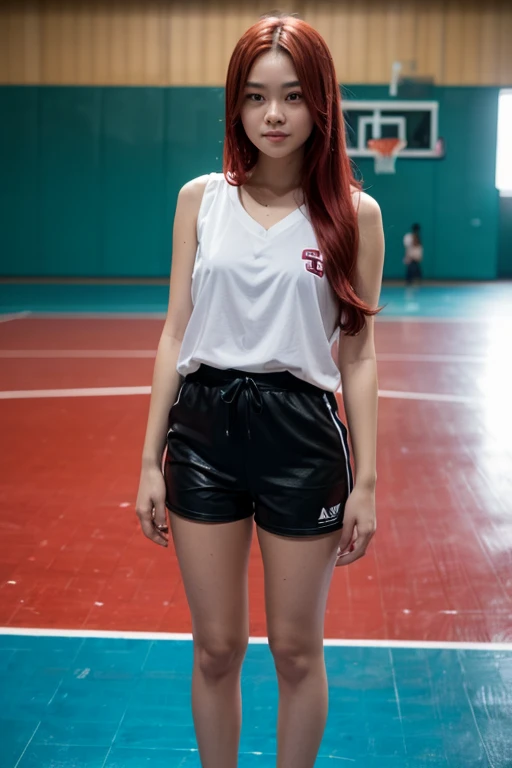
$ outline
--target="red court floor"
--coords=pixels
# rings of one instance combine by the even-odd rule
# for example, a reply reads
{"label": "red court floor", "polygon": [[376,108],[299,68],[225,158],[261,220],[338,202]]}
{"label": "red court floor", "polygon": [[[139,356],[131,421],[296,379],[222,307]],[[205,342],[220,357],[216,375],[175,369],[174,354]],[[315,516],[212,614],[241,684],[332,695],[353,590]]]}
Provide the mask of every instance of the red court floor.
{"label": "red court floor", "polygon": [[[49,319],[38,317],[0,323],[0,625],[16,627],[46,627],[190,632],[189,615],[173,549],[160,549],[141,536],[134,511],[141,450],[149,399],[147,394],[122,394],[123,387],[149,387],[161,319]],[[506,373],[498,331],[480,323],[403,321],[376,322],[380,385],[378,531],[366,559],[335,572],[329,601],[325,634],[329,638],[489,641],[512,641],[512,568],[510,522],[512,506],[510,373]],[[259,552],[255,544],[250,565],[251,635],[266,635],[263,606],[263,575]],[[84,396],[20,397],[20,391],[89,388],[122,388],[108,396]]]}

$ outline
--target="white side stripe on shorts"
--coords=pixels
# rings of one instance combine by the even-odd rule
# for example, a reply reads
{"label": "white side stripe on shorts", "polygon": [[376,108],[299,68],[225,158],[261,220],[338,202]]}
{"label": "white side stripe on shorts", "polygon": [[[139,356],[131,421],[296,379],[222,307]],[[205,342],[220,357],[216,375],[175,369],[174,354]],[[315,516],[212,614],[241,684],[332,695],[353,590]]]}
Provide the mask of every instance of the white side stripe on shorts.
{"label": "white side stripe on shorts", "polygon": [[347,445],[346,445],[344,437],[343,432],[330,403],[328,399],[326,394],[324,394],[323,399],[327,406],[332,420],[335,426],[338,431],[343,449],[346,464],[347,480],[349,494],[352,490],[352,475],[349,461]]}
{"label": "white side stripe on shorts", "polygon": [[177,398],[175,402],[172,407],[173,407],[178,404],[180,399],[181,395],[185,382],[183,382],[180,387]]}
{"label": "white side stripe on shorts", "polygon": [[[175,402],[172,407],[176,406],[179,402],[181,395],[185,382],[183,381],[180,387],[177,398]],[[167,438],[172,430],[172,427],[168,430],[167,436]]]}

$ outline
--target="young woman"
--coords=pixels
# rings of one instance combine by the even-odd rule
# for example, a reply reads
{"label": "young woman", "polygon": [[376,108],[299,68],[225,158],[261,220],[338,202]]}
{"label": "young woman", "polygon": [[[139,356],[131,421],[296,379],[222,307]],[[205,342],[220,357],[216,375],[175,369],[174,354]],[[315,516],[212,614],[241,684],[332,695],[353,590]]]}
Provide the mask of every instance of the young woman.
{"label": "young woman", "polygon": [[416,223],[411,226],[411,232],[406,233],[403,239],[403,243],[405,251],[403,262],[406,266],[406,286],[412,285],[415,280],[421,280],[422,277],[421,262],[423,258],[423,247],[421,238],[420,225]]}
{"label": "young woman", "polygon": [[[142,531],[152,541],[167,547],[166,508],[192,617],[194,644],[192,707],[200,755],[204,768],[236,768],[241,720],[240,674],[249,634],[247,572],[254,519],[263,559],[268,636],[279,682],[278,761],[279,768],[313,768],[327,716],[327,685],[323,651],[323,622],[329,586],[335,565],[348,565],[364,555],[375,529],[377,382],[373,326],[380,289],[383,260],[383,233],[379,208],[371,198],[360,192],[347,157],[339,89],[331,56],[320,34],[296,17],[264,17],[244,34],[232,54],[227,77],[224,174],[215,173],[189,181],[180,191],[175,216],[169,308],[157,354],[137,505]],[[335,394],[341,382],[355,460],[355,485],[350,468],[346,428],[338,416]],[[341,329],[337,362],[330,351]],[[167,442],[167,454],[162,474],[162,453]]]}

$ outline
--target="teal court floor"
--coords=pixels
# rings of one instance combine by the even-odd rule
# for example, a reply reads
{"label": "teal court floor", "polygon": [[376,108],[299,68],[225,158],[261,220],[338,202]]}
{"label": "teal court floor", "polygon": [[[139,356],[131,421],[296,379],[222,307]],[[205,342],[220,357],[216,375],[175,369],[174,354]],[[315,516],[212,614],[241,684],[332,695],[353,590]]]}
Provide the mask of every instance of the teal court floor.
{"label": "teal court floor", "polygon": [[[129,639],[121,637],[62,636],[0,635],[2,690],[0,701],[1,765],[7,768],[62,768],[200,768],[190,712],[191,641],[186,639]],[[473,768],[488,766],[506,768],[512,764],[512,651],[488,648],[367,646],[339,644],[325,647],[331,704],[328,722],[316,768],[414,768],[422,766]],[[277,689],[268,645],[256,642],[250,644],[243,671],[244,721],[240,749],[240,768],[272,768],[275,764],[275,727],[277,711]]]}
{"label": "teal court floor", "polygon": [[[30,283],[0,282],[0,313],[28,312],[33,313],[75,312],[140,313],[161,313],[166,311],[168,296],[168,286],[161,284],[116,284]],[[428,285],[408,290],[400,286],[384,286],[381,296],[381,304],[385,306],[381,317],[396,316],[410,317],[470,319],[504,317],[512,318],[512,282],[436,286]]]}

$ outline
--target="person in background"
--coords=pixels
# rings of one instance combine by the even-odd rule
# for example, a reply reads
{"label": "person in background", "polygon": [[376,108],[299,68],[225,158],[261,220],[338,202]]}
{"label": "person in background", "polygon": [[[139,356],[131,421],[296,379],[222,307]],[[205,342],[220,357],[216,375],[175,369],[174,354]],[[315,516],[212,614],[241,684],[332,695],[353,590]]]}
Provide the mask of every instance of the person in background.
{"label": "person in background", "polygon": [[405,251],[403,262],[406,266],[406,285],[411,287],[415,280],[421,281],[422,277],[421,263],[423,258],[423,247],[421,237],[420,225],[416,223],[411,226],[411,232],[406,233],[403,239],[403,243]]}

